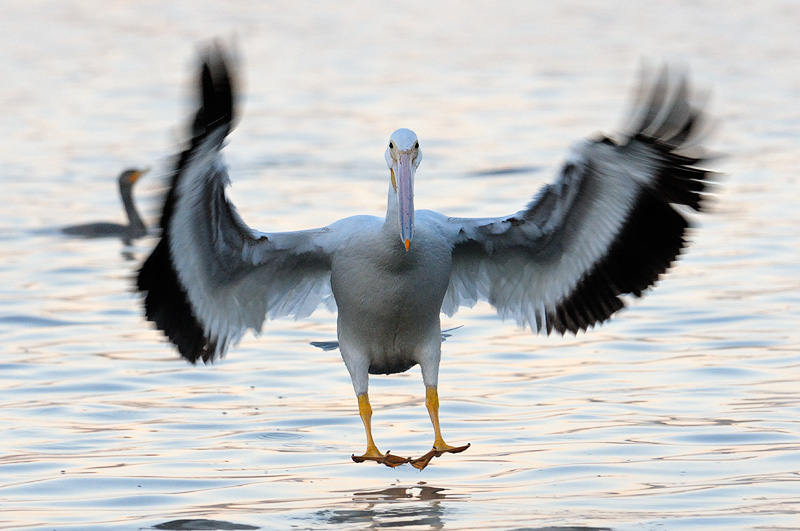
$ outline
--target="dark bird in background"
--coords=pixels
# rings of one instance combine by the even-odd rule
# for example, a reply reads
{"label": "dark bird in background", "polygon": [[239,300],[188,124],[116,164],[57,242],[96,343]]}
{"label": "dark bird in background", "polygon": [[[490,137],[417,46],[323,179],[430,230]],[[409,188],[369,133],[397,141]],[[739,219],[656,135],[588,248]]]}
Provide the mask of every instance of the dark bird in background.
{"label": "dark bird in background", "polygon": [[[460,307],[487,300],[501,315],[537,332],[577,333],[593,327],[624,307],[624,296],[639,297],[667,271],[686,244],[687,209],[702,210],[714,173],[701,167],[709,159],[699,145],[703,137],[703,110],[692,103],[686,77],[672,75],[665,69],[655,77],[644,75],[630,124],[619,138],[601,136],[577,143],[570,151],[553,184],[543,186],[528,205],[512,215],[489,218],[459,218],[414,208],[414,177],[423,155],[415,132],[402,128],[391,134],[386,148],[388,203],[386,217],[352,216],[319,229],[264,234],[247,227],[225,194],[229,179],[221,151],[235,119],[237,89],[229,57],[219,45],[203,56],[199,77],[200,101],[192,127],[193,139],[178,160],[163,208],[161,239],[138,273],[138,289],[144,293],[145,314],[173,342],[186,360],[210,362],[219,357],[249,329],[259,332],[266,317],[307,316],[322,304],[337,311],[338,346],[352,380],[366,434],[367,451],[353,460],[371,460],[393,467],[407,462],[422,470],[434,457],[463,451],[468,447],[447,445],[439,426],[437,385],[441,351],[440,312],[451,316]],[[369,375],[401,373],[420,364],[434,436],[433,450],[415,460],[378,451],[371,432],[372,409],[367,395]]]}
{"label": "dark bird in background", "polygon": [[137,211],[133,198],[133,186],[150,169],[127,169],[121,173],[118,179],[120,195],[128,220],[128,225],[110,222],[98,222],[64,227],[60,230],[65,234],[85,238],[95,238],[118,237],[124,240],[130,240],[142,237],[147,234],[147,227]]}

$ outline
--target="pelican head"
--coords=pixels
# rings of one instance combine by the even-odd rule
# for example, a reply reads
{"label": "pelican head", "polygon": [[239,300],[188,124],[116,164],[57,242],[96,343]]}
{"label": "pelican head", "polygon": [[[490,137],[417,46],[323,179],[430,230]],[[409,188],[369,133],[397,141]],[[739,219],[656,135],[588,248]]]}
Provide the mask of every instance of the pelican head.
{"label": "pelican head", "polygon": [[385,155],[385,159],[390,170],[392,187],[397,196],[400,225],[400,236],[407,252],[410,248],[410,243],[413,238],[414,220],[413,186],[415,172],[422,158],[422,154],[416,134],[411,130],[403,128],[392,133]]}

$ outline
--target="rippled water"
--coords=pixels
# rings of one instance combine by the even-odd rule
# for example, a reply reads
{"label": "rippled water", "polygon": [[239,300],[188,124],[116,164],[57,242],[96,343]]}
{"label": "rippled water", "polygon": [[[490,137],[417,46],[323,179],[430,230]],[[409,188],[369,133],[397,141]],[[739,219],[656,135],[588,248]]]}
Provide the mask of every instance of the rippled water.
{"label": "rippled water", "polygon": [[[622,2],[416,2],[105,2],[10,0],[0,4],[3,23],[0,90],[3,200],[0,209],[0,429],[0,529],[551,529],[800,529],[800,297],[798,179],[800,132],[800,13],[792,2],[766,1],[735,9],[726,1],[664,2],[651,6]],[[552,175],[571,141],[617,126],[640,59],[683,63],[700,85],[712,90],[710,106],[718,124],[712,147],[728,155],[718,166],[729,175],[711,214],[699,219],[691,250],[657,289],[608,324],[579,337],[535,337],[495,318],[486,305],[458,313],[445,326],[464,325],[444,345],[441,379],[443,429],[449,442],[473,444],[466,453],[438,458],[426,471],[353,464],[349,454],[363,451],[363,434],[349,377],[337,353],[314,350],[308,342],[335,338],[335,317],[323,311],[304,321],[269,322],[261,339],[249,336],[215,367],[189,367],[144,321],[129,279],[155,241],[72,240],[58,234],[59,225],[123,218],[113,179],[127,165],[154,165],[138,190],[138,203],[154,217],[163,170],[181,138],[189,109],[196,46],[218,35],[238,40],[244,79],[243,118],[227,152],[234,182],[232,195],[248,223],[265,231],[320,226],[351,213],[382,213],[385,201],[383,147],[390,132],[404,125],[419,133],[425,154],[417,182],[418,206],[457,215],[499,215],[515,211]],[[375,434],[381,447],[403,455],[422,454],[432,440],[418,370],[372,380]]]}

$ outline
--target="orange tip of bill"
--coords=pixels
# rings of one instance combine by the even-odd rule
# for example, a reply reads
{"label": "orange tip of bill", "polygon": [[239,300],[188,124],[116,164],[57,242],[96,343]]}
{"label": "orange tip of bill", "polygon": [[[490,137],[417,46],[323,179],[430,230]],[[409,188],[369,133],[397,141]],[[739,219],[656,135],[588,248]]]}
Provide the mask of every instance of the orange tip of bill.
{"label": "orange tip of bill", "polygon": [[410,241],[407,237],[404,241],[404,244],[406,251],[409,251],[410,247]]}

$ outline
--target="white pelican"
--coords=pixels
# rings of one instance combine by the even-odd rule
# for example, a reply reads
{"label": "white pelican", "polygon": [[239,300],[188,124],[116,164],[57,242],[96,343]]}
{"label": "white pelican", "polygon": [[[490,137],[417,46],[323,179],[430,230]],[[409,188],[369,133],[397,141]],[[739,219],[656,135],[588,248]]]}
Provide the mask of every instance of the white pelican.
{"label": "white pelican", "polygon": [[[264,234],[250,229],[224,194],[229,181],[221,150],[235,118],[235,88],[226,52],[217,46],[205,54],[200,78],[201,96],[190,145],[179,157],[162,215],[162,238],[139,272],[138,289],[145,293],[145,313],[190,362],[215,360],[250,329],[259,332],[266,317],[307,316],[321,305],[338,310],[338,345],[352,380],[366,434],[366,451],[354,461],[372,460],[391,466],[409,462],[422,470],[434,456],[463,451],[467,446],[450,446],[444,440],[439,427],[437,385],[441,346],[440,316],[485,299],[504,317],[538,332],[577,333],[605,320],[624,306],[622,295],[641,296],[670,266],[684,247],[688,222],[675,205],[700,210],[715,174],[698,166],[707,157],[687,154],[690,147],[697,148],[703,112],[691,104],[685,78],[672,87],[666,70],[651,83],[643,83],[637,118],[619,142],[606,137],[579,143],[571,151],[554,183],[543,187],[527,207],[509,216],[478,219],[456,218],[414,207],[414,177],[423,155],[418,138],[410,129],[400,129],[391,134],[384,156],[388,166],[388,205],[386,217],[351,216],[319,229]],[[416,460],[380,452],[371,435],[371,410],[368,394],[368,375],[404,372],[419,364],[435,438],[432,450]]]}
{"label": "white pelican", "polygon": [[109,222],[98,222],[64,227],[60,230],[65,234],[87,238],[119,237],[128,240],[138,238],[147,234],[147,229],[135,206],[133,199],[133,186],[149,169],[132,169],[122,171],[118,179],[120,195],[128,220],[127,225]]}

